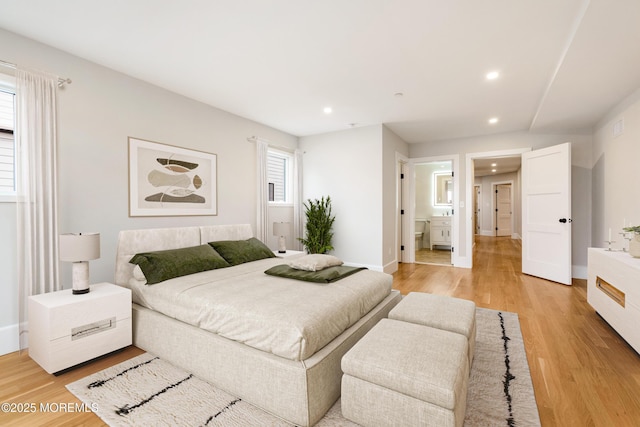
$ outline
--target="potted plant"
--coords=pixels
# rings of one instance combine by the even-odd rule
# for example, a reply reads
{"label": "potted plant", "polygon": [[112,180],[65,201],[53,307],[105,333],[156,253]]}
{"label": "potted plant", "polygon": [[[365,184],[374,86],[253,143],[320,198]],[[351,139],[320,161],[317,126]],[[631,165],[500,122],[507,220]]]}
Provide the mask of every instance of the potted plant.
{"label": "potted plant", "polygon": [[640,225],[630,226],[622,229],[626,232],[634,233],[632,237],[629,241],[629,254],[636,258],[640,258]]}
{"label": "potted plant", "polygon": [[306,219],[306,234],[304,238],[298,238],[309,254],[324,254],[333,249],[332,242],[333,233],[332,227],[336,217],[332,215],[331,208],[331,200],[329,196],[319,199],[312,200],[310,199],[304,203]]}

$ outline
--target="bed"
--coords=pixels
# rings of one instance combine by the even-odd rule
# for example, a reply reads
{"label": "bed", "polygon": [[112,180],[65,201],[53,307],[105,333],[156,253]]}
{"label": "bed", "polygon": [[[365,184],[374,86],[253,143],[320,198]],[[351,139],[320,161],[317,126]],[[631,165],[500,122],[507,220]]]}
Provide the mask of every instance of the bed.
{"label": "bed", "polygon": [[232,394],[296,425],[311,426],[319,420],[340,396],[341,358],[355,343],[400,301],[400,293],[391,289],[391,275],[364,269],[327,285],[265,275],[266,270],[282,268],[292,259],[267,258],[169,279],[150,285],[140,281],[130,261],[136,254],[206,245],[210,242],[244,241],[253,237],[250,224],[132,230],[120,231],[117,248],[115,283],[133,290],[133,337],[135,345],[193,373]]}

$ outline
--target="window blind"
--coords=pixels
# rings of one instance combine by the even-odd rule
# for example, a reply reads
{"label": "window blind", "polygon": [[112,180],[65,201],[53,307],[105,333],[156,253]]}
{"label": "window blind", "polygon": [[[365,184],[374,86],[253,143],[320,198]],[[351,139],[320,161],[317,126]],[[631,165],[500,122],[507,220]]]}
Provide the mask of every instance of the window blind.
{"label": "window blind", "polygon": [[14,128],[14,94],[0,90],[0,193],[11,193],[15,192],[15,159]]}
{"label": "window blind", "polygon": [[267,162],[267,177],[269,185],[273,184],[273,200],[271,200],[271,193],[269,201],[282,202],[286,202],[287,190],[287,158],[284,156],[276,154],[278,153],[269,152]]}

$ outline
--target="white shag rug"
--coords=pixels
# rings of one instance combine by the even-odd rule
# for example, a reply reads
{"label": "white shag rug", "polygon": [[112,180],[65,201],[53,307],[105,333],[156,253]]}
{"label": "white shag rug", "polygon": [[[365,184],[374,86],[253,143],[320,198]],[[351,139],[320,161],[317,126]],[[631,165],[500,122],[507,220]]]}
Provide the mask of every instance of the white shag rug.
{"label": "white shag rug", "polygon": [[[150,354],[146,353],[68,385],[68,389],[90,408],[94,408],[97,415],[110,426],[226,426],[233,427],[256,426],[291,426],[291,424],[273,416]],[[478,308],[476,346],[468,390],[465,427],[486,426],[540,426],[540,422],[517,314]],[[348,427],[357,425],[342,418],[339,399],[317,426],[322,427]]]}

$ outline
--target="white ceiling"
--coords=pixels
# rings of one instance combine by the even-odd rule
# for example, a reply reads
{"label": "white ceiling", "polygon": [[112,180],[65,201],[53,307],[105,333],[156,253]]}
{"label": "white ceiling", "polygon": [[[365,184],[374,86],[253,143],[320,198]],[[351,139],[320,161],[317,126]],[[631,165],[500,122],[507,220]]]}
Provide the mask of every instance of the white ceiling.
{"label": "white ceiling", "polygon": [[[0,27],[222,109],[299,136],[383,123],[409,143],[413,143],[514,131],[557,132],[589,129],[612,107],[640,86],[640,0],[480,0],[332,0],[314,1],[292,0],[114,0],[101,2],[81,0],[0,0]],[[502,73],[496,81],[487,81],[484,75],[496,69]],[[487,125],[489,117],[499,117],[497,125]],[[322,113],[325,106],[333,107],[332,115]]]}
{"label": "white ceiling", "polygon": [[500,174],[515,172],[519,170],[521,166],[521,159],[520,155],[515,157],[507,157],[485,158],[474,159],[474,176],[477,177]]}

